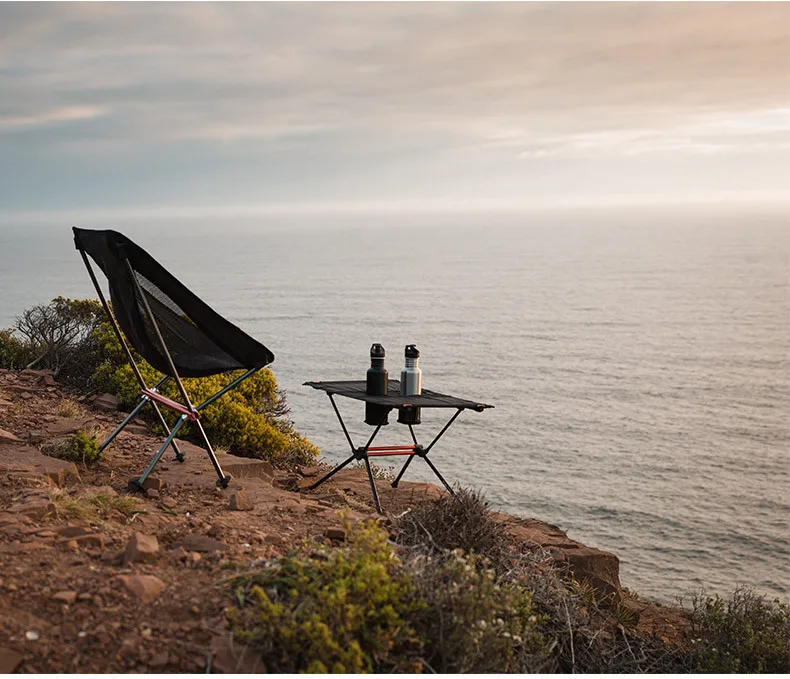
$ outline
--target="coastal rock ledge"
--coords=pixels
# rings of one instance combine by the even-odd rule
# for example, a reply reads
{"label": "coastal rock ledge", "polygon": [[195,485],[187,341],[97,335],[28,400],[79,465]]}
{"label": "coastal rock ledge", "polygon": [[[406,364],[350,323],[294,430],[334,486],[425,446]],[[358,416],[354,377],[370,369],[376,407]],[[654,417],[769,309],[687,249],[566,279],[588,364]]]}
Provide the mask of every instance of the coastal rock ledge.
{"label": "coastal rock ledge", "polygon": [[[0,594],[0,666],[27,672],[207,671],[240,671],[246,664],[220,648],[228,640],[226,609],[234,603],[227,586],[216,586],[237,571],[281,557],[308,540],[343,544],[348,527],[369,519],[382,520],[376,512],[365,468],[345,468],[313,491],[308,487],[329,468],[326,464],[289,470],[275,469],[266,461],[220,454],[222,468],[233,477],[228,489],[215,488],[216,475],[203,449],[184,441],[178,445],[186,457],[181,465],[167,454],[157,466],[145,494],[127,492],[127,481],[140,473],[162,441],[141,420],[123,432],[93,465],[58,458],[65,440],[81,429],[100,440],[115,428],[123,413],[108,411],[62,386],[53,386],[44,371],[0,371]],[[618,557],[570,539],[563,530],[542,521],[494,512],[493,517],[508,537],[513,554],[539,553],[565,565],[577,580],[595,588],[598,597],[621,594]],[[384,512],[384,524],[418,504],[443,497],[447,491],[430,483],[401,481],[397,489],[386,479],[375,480]],[[663,630],[671,623],[661,608],[654,614],[638,610],[641,622]],[[192,639],[193,643],[172,646],[171,639]]]}

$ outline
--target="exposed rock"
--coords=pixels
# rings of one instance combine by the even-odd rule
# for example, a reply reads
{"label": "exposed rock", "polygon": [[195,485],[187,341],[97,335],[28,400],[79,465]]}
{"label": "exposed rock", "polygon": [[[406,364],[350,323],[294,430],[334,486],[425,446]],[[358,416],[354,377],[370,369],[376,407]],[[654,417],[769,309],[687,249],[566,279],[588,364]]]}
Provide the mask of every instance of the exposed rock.
{"label": "exposed rock", "polygon": [[342,529],[338,528],[328,528],[325,533],[327,538],[341,541],[345,540],[346,536],[346,531]]}
{"label": "exposed rock", "polygon": [[112,412],[117,411],[120,405],[120,400],[115,396],[107,392],[96,397],[93,402],[93,408],[102,412]]}
{"label": "exposed rock", "polygon": [[23,523],[28,523],[29,519],[26,517],[17,515],[7,512],[0,512],[0,527],[8,525],[19,525],[21,521]]}
{"label": "exposed rock", "polygon": [[37,445],[43,442],[47,436],[46,432],[38,429],[30,430],[28,432],[27,440],[30,445]]}
{"label": "exposed rock", "polygon": [[302,476],[310,478],[310,477],[314,477],[318,476],[321,471],[321,467],[311,466],[303,466],[298,469]]}
{"label": "exposed rock", "polygon": [[0,674],[13,674],[23,660],[23,655],[11,649],[0,647]]}
{"label": "exposed rock", "polygon": [[161,498],[161,502],[162,506],[168,509],[173,510],[178,504],[177,500],[171,496],[165,496]]}
{"label": "exposed rock", "polygon": [[165,587],[165,583],[155,576],[143,575],[123,575],[118,578],[124,586],[135,596],[144,603],[148,603],[156,599]]}
{"label": "exposed rock", "polygon": [[92,530],[88,527],[73,522],[58,529],[57,532],[61,537],[68,538],[75,538],[79,536],[87,535],[92,533]]}
{"label": "exposed rock", "polygon": [[150,490],[161,491],[165,485],[160,477],[153,476],[148,476],[141,485],[146,491]]}
{"label": "exposed rock", "polygon": [[577,581],[587,583],[596,589],[601,596],[613,595],[619,597],[621,590],[619,578],[619,559],[615,554],[594,548],[579,545],[577,549],[569,549],[560,553],[560,560],[568,563],[570,571]]}
{"label": "exposed rock", "polygon": [[89,533],[71,537],[73,538],[63,538],[57,541],[60,544],[64,544],[69,548],[75,549],[81,546],[85,546],[96,547],[102,549],[104,548],[104,536],[101,534],[93,533]]}
{"label": "exposed rock", "polygon": [[0,460],[0,472],[30,471],[50,476],[59,486],[72,480],[80,480],[74,463],[44,455],[34,447],[18,443],[4,443]]}
{"label": "exposed rock", "polygon": [[208,537],[194,534],[189,534],[182,540],[181,544],[185,550],[189,551],[207,553],[215,551],[225,552],[228,548],[226,544]]}
{"label": "exposed rock", "polygon": [[55,504],[51,502],[36,502],[12,507],[10,511],[19,513],[34,520],[41,520],[47,516],[54,516],[57,512],[57,508]]}
{"label": "exposed rock", "polygon": [[168,664],[169,660],[169,656],[167,651],[161,651],[153,656],[149,663],[149,667],[156,669],[160,669],[164,667]]}
{"label": "exposed rock", "polygon": [[69,436],[86,427],[91,421],[90,419],[65,417],[58,417],[55,421],[48,423],[45,427],[46,433],[51,437],[55,438]]}
{"label": "exposed rock", "polygon": [[77,592],[73,591],[59,591],[51,597],[56,600],[60,601],[68,605],[74,604],[77,600]]}
{"label": "exposed rock", "polygon": [[279,535],[273,534],[264,536],[263,541],[268,544],[278,547],[285,547],[285,541],[283,537]]}
{"label": "exposed rock", "polygon": [[141,424],[131,423],[126,426],[124,431],[125,431],[131,434],[140,435],[148,435],[150,432],[147,426]]}
{"label": "exposed rock", "polygon": [[268,672],[258,652],[251,648],[238,643],[230,636],[217,636],[212,639],[211,650],[213,657],[211,666],[219,672],[227,674],[262,674]]}
{"label": "exposed rock", "polygon": [[44,387],[56,387],[57,383],[54,378],[52,374],[46,373],[42,375],[38,381],[38,385]]}
{"label": "exposed rock", "polygon": [[123,563],[128,564],[133,562],[150,561],[155,560],[159,552],[159,545],[156,537],[136,532],[127,544],[123,557]]}
{"label": "exposed rock", "polygon": [[247,494],[244,490],[239,490],[232,494],[229,501],[229,509],[237,511],[250,511],[254,509],[254,504]]}
{"label": "exposed rock", "polygon": [[619,558],[614,554],[586,546],[567,537],[566,533],[557,527],[535,519],[522,519],[496,512],[493,517],[501,522],[511,539],[522,549],[545,549],[553,554],[556,562],[566,564],[576,580],[590,585],[595,588],[600,597],[610,595],[619,596],[621,589],[619,578]]}
{"label": "exposed rock", "polygon": [[0,444],[9,443],[13,443],[20,442],[20,440],[17,436],[12,433],[0,428]]}

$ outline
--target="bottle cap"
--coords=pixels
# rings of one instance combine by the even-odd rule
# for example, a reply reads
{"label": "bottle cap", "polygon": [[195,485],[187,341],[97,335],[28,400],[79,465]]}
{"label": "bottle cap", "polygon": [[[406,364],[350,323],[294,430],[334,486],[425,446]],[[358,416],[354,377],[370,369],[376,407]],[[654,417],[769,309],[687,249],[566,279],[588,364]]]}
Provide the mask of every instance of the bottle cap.
{"label": "bottle cap", "polygon": [[411,345],[406,345],[405,350],[405,358],[420,358],[420,353],[416,346],[417,345],[409,344]]}
{"label": "bottle cap", "polygon": [[383,346],[378,343],[373,343],[370,349],[370,358],[381,358],[385,357],[385,350]]}

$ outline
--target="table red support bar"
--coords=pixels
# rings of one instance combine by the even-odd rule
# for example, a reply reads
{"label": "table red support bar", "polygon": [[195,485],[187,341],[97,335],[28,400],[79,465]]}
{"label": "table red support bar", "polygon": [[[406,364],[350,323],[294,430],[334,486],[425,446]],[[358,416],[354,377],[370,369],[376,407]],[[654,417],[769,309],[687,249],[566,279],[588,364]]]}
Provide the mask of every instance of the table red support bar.
{"label": "table red support bar", "polygon": [[385,456],[408,455],[414,455],[414,449],[409,450],[405,450],[396,451],[368,452],[368,457]]}
{"label": "table red support bar", "polygon": [[401,450],[405,449],[414,450],[414,444],[401,444],[403,445],[387,446],[383,446],[369,447],[367,451],[376,451],[397,450]]}

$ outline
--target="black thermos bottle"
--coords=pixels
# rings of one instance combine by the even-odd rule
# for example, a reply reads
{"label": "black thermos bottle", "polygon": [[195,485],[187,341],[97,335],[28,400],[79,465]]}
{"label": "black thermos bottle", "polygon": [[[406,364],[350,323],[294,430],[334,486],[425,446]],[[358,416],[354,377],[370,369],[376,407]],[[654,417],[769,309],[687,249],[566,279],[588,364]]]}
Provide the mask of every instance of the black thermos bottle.
{"label": "black thermos bottle", "polygon": [[[385,350],[381,344],[376,343],[371,346],[370,353],[371,365],[367,372],[366,387],[366,395],[388,396],[388,372],[384,366]],[[389,408],[385,406],[370,403],[366,403],[365,412],[365,424],[376,426],[380,424],[387,425]]]}

